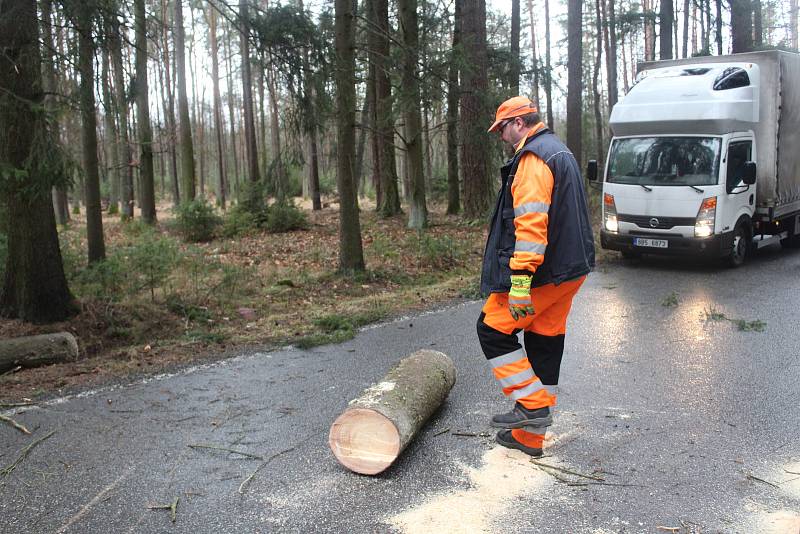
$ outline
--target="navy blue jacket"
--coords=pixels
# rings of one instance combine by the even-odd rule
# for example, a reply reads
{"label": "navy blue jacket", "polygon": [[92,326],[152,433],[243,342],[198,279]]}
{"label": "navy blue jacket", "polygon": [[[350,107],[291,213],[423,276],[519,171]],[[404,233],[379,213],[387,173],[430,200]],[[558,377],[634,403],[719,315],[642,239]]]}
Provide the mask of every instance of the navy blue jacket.
{"label": "navy blue jacket", "polygon": [[523,154],[532,153],[545,162],[555,178],[548,215],[547,235],[548,241],[543,262],[533,275],[532,287],[537,287],[552,283],[557,284],[578,278],[590,272],[595,264],[595,250],[583,182],[578,165],[572,153],[551,131],[545,128],[530,137],[526,143],[501,169],[502,184],[497,198],[483,259],[481,279],[481,291],[484,296],[490,293],[509,292],[511,271],[509,261],[513,255],[516,241],[514,222],[514,211],[511,187],[518,164]]}

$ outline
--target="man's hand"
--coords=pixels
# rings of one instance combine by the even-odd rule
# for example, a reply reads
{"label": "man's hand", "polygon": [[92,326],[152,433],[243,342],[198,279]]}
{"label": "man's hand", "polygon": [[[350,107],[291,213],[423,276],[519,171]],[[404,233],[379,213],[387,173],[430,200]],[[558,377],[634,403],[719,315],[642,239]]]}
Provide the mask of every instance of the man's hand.
{"label": "man's hand", "polygon": [[511,289],[509,293],[509,310],[515,321],[523,317],[534,314],[534,310],[531,299],[531,287],[532,275],[511,275]]}

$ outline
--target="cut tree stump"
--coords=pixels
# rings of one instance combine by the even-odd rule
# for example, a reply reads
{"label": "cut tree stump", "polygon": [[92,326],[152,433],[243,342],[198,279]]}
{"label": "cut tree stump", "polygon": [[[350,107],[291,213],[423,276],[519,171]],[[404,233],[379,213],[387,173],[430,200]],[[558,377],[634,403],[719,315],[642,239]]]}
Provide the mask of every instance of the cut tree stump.
{"label": "cut tree stump", "polygon": [[0,373],[19,367],[29,368],[49,364],[76,360],[80,354],[76,338],[69,332],[56,333],[0,340]]}
{"label": "cut tree stump", "polygon": [[351,401],[347,410],[338,417],[331,426],[329,437],[329,446],[339,462],[354,472],[371,475],[378,474],[390,466],[445,399],[455,383],[456,373],[454,365],[450,358],[441,352],[429,350],[420,350],[403,359],[378,383],[366,389],[361,396]]}

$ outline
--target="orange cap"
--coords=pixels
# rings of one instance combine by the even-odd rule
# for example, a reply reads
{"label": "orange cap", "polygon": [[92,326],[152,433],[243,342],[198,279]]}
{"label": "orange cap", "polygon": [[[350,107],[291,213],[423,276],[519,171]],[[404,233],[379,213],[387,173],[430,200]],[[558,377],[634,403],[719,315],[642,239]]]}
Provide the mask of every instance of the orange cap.
{"label": "orange cap", "polygon": [[522,96],[516,96],[504,101],[498,108],[496,114],[495,121],[487,132],[494,132],[504,120],[515,117],[525,115],[529,113],[538,112],[538,108],[529,98]]}

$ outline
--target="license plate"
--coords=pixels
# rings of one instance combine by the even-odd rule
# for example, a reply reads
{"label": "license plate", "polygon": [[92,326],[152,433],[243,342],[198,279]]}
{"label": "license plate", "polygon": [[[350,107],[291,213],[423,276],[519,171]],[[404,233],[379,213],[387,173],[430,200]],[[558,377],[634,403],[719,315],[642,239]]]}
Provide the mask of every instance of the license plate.
{"label": "license plate", "polygon": [[663,239],[638,238],[634,238],[633,241],[634,246],[642,247],[661,248],[668,248],[668,241]]}

